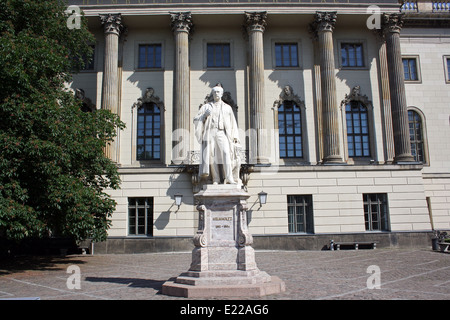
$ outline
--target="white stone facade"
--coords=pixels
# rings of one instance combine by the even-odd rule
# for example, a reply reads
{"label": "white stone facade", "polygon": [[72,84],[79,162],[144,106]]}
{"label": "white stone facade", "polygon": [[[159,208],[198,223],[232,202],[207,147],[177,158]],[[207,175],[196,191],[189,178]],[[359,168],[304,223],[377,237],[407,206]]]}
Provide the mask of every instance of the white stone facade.
{"label": "white stone facade", "polygon": [[[247,184],[249,229],[253,235],[289,235],[287,195],[312,195],[313,234],[340,233],[366,233],[363,194],[387,194],[388,231],[408,232],[450,228],[450,86],[446,59],[450,56],[450,13],[444,14],[445,22],[438,26],[408,26],[407,20],[401,31],[401,54],[405,57],[414,57],[418,63],[419,81],[405,81],[407,106],[422,116],[424,143],[424,163],[393,163],[393,142],[390,115],[385,114],[385,104],[390,101],[383,88],[383,66],[380,62],[380,39],[366,25],[368,5],[346,3],[338,4],[281,4],[222,5],[216,8],[205,4],[178,6],[137,4],[110,6],[86,4],[82,7],[90,23],[90,28],[96,37],[94,70],[78,73],[69,85],[72,89],[81,88],[97,107],[101,107],[104,51],[104,34],[97,14],[120,13],[127,30],[119,45],[119,114],[126,127],[118,137],[118,164],[122,179],[121,189],[109,192],[118,203],[109,233],[110,237],[130,237],[128,198],[153,197],[153,237],[194,236],[198,221],[191,174],[171,165],[172,157],[175,51],[174,34],[170,27],[169,11],[191,12],[194,29],[189,41],[190,109],[186,111],[191,119],[190,150],[201,149],[193,136],[192,120],[213,86],[219,81],[238,107],[237,118],[246,150],[250,150],[252,142],[245,134],[249,127],[249,100],[248,43],[243,27],[245,11],[267,11],[267,22],[263,37],[264,70],[264,125],[268,132],[267,146],[271,167],[254,165]],[[358,159],[349,157],[346,137],[345,106],[339,106],[339,151],[344,163],[327,165],[322,162],[322,137],[318,111],[320,87],[317,54],[309,27],[316,11],[337,11],[337,20],[333,33],[336,89],[335,93],[338,105],[359,85],[361,95],[369,101],[370,158]],[[272,106],[288,84],[305,105],[302,118],[303,159],[280,159],[276,113]],[[137,111],[135,104],[149,86],[164,105],[161,112],[163,129],[161,160],[141,161],[136,160]],[[230,67],[216,69],[207,67],[206,45],[210,43],[230,43]],[[299,66],[282,68],[275,67],[275,43],[296,43],[299,54]],[[139,44],[160,44],[162,49],[161,68],[138,69]],[[362,43],[364,66],[357,68],[342,67],[341,43]],[[381,12],[394,13],[400,11],[400,5],[392,1],[380,2]],[[257,195],[261,190],[268,193],[268,202],[260,207]],[[175,206],[174,194],[183,195],[181,207]]]}

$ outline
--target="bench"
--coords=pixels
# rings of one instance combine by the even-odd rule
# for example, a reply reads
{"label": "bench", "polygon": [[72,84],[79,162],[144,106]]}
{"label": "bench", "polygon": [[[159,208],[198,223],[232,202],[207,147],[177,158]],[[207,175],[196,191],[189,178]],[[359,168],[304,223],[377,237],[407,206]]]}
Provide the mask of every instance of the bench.
{"label": "bench", "polygon": [[334,242],[332,239],[330,242],[330,250],[340,250],[342,246],[343,247],[351,247],[356,250],[358,250],[360,245],[364,246],[368,246],[372,249],[376,249],[376,242],[370,241],[369,242],[365,241],[345,242]]}
{"label": "bench", "polygon": [[87,254],[93,254],[93,244],[91,240],[85,240],[81,241],[78,241],[77,244],[78,250],[80,250],[82,255]]}
{"label": "bench", "polygon": [[443,252],[449,252],[449,249],[450,243],[445,242],[441,242],[437,244],[440,246],[440,251]]}

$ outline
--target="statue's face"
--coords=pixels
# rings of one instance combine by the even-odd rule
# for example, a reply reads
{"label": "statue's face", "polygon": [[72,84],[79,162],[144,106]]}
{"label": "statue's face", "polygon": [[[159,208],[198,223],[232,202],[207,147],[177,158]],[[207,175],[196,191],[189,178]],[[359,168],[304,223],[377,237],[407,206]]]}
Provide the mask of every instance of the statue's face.
{"label": "statue's face", "polygon": [[287,86],[284,88],[284,92],[288,97],[291,93],[291,90],[289,86]]}
{"label": "statue's face", "polygon": [[212,95],[214,99],[214,101],[218,101],[222,98],[223,94],[223,90],[222,89],[218,87],[214,87],[212,90]]}
{"label": "statue's face", "polygon": [[154,91],[152,90],[154,89],[149,89],[151,88],[147,89],[145,93],[145,97],[148,98],[152,97]]}

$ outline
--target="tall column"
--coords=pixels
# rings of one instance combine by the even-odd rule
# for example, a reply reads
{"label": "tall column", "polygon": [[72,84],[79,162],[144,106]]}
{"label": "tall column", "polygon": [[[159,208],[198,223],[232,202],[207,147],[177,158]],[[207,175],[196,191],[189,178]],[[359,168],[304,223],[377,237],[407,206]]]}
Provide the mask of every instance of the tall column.
{"label": "tall column", "polygon": [[389,85],[391,101],[393,134],[394,136],[394,145],[395,153],[394,162],[409,162],[414,161],[411,151],[408,117],[403,67],[400,44],[400,33],[402,26],[402,14],[383,14],[383,30],[386,41],[386,53],[389,72]]}
{"label": "tall column", "polygon": [[336,92],[335,69],[333,41],[333,31],[337,17],[336,12],[316,12],[314,21],[311,26],[318,42],[320,61],[321,91],[322,93],[322,113],[323,163],[342,163],[342,158],[340,152],[339,116],[339,114]]}
{"label": "tall column", "polygon": [[378,46],[378,57],[377,61],[379,73],[379,89],[381,100],[381,111],[383,122],[382,122],[385,159],[385,163],[392,163],[394,159],[395,155],[394,142],[392,126],[392,121],[391,106],[389,84],[389,72],[386,55],[386,44],[383,32],[379,29],[375,29],[374,33]]}
{"label": "tall column", "polygon": [[253,133],[251,136],[251,147],[253,160],[258,164],[265,164],[269,163],[267,131],[265,124],[264,74],[264,59],[263,34],[265,29],[267,16],[266,12],[245,12],[245,26],[247,31],[249,44],[249,96],[250,118],[250,128]]}
{"label": "tall column", "polygon": [[[123,27],[120,14],[105,14],[100,16],[101,22],[104,28],[105,38],[104,61],[101,108],[108,110],[115,114],[118,114],[119,108],[119,78],[118,65],[119,43],[119,37],[123,29]],[[109,158],[115,162],[119,161],[118,152],[118,142],[117,139],[107,145],[105,149],[105,153]]]}
{"label": "tall column", "polygon": [[176,13],[171,13],[171,25],[175,40],[175,58],[174,81],[173,123],[172,142],[172,162],[175,164],[181,164],[187,158],[190,147],[190,136],[189,132],[190,126],[190,83],[189,60],[189,34],[193,26],[191,12],[178,12]]}

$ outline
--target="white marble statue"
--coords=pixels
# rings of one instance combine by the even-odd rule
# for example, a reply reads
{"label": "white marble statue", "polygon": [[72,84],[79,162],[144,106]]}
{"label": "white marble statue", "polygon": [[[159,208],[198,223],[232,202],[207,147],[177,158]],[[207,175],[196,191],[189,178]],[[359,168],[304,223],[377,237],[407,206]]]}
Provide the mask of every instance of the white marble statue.
{"label": "white marble statue", "polygon": [[221,175],[224,179],[224,183],[235,184],[241,184],[239,177],[240,159],[239,157],[240,143],[237,124],[231,106],[222,101],[223,89],[221,86],[215,86],[211,93],[213,101],[203,105],[194,119],[195,134],[196,138],[201,145],[201,158],[199,170],[199,178],[204,179],[210,176],[214,184],[219,184],[221,181]]}

